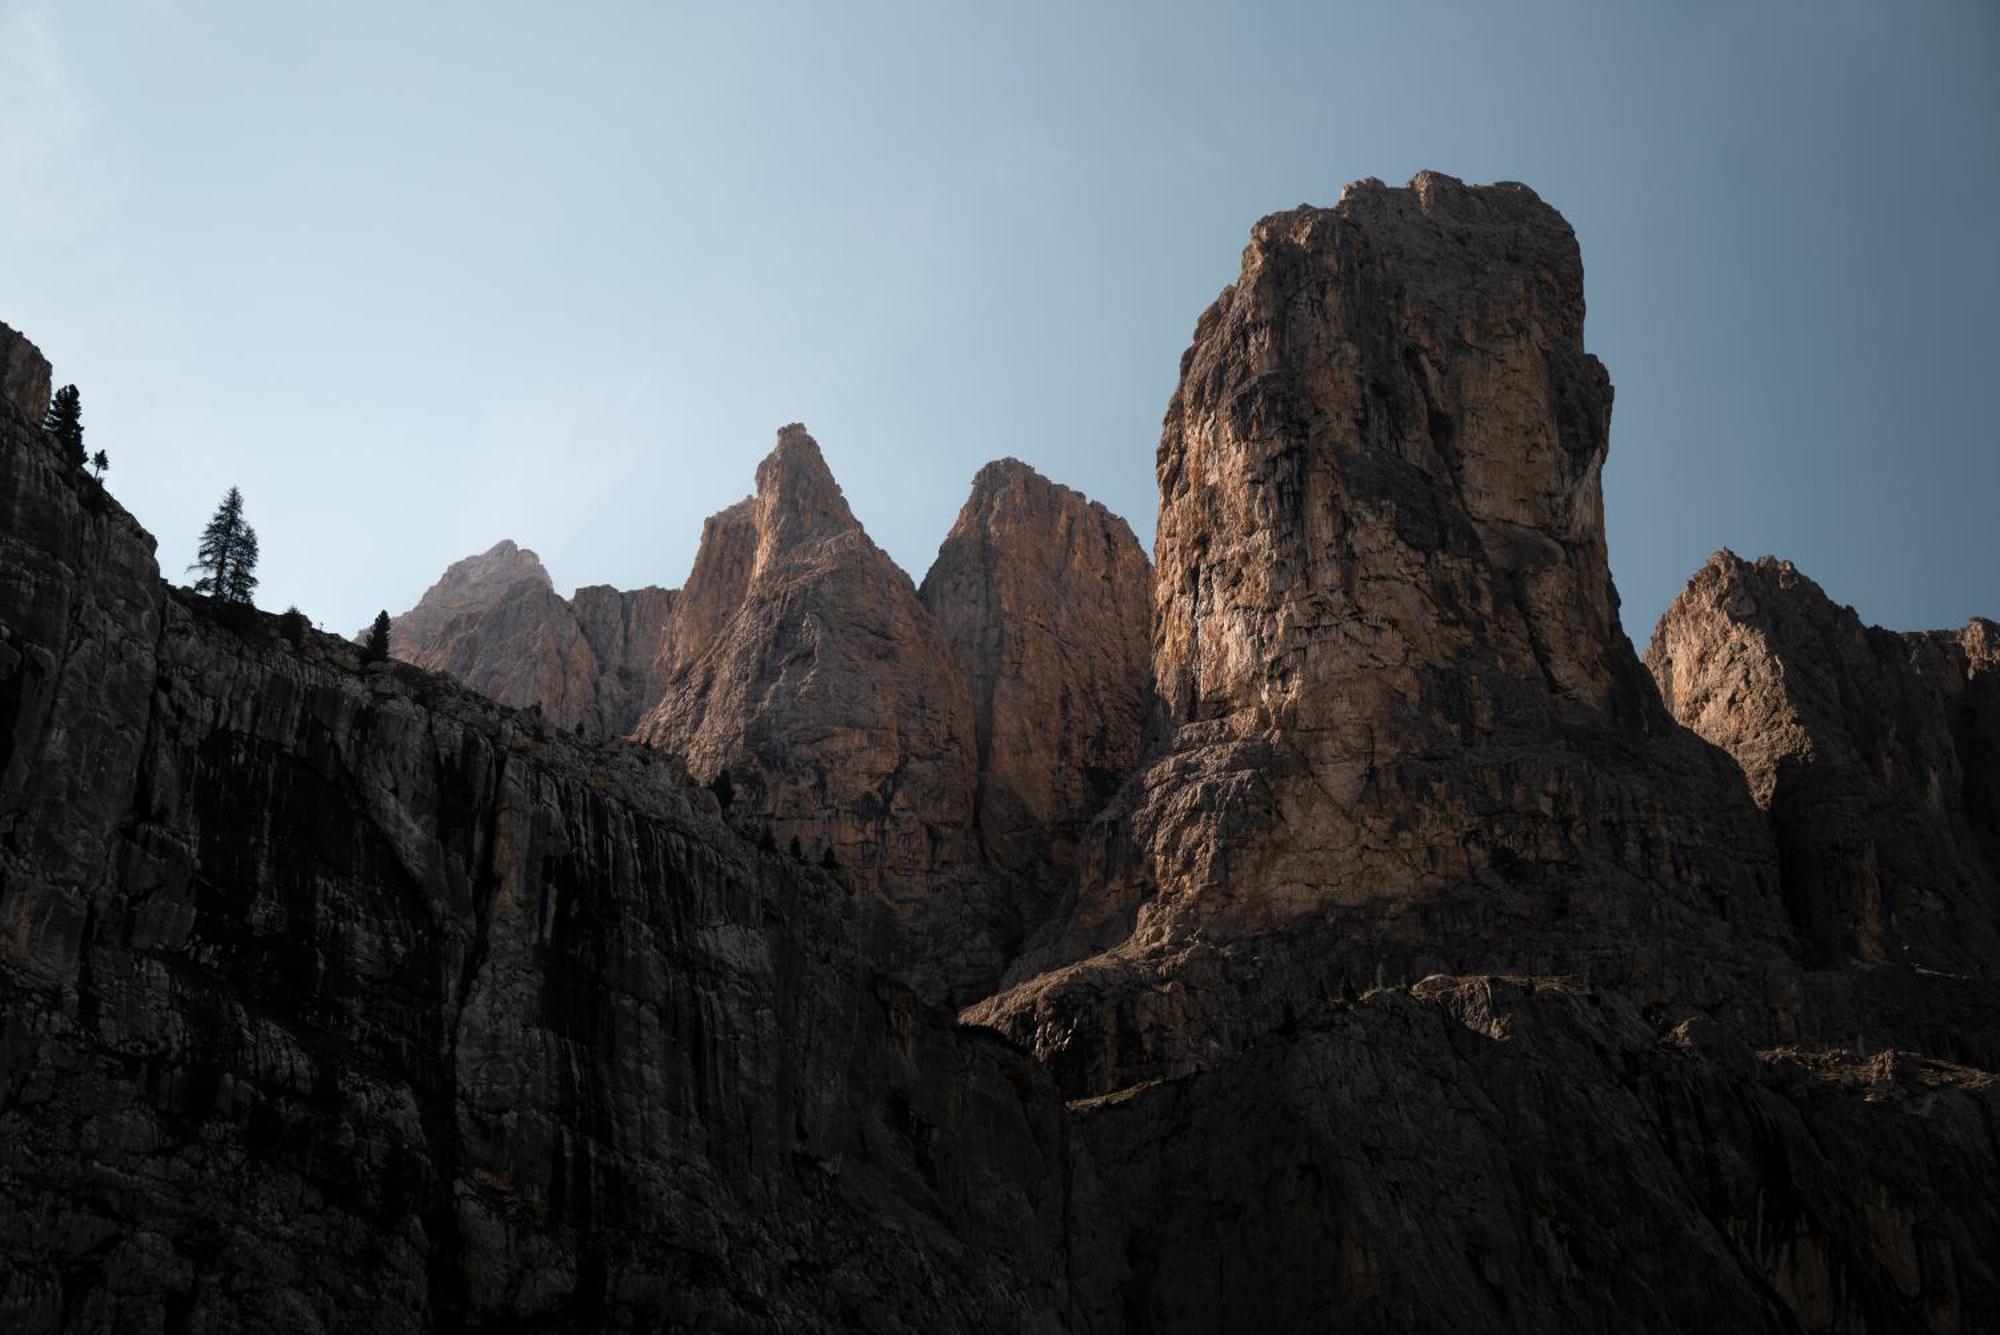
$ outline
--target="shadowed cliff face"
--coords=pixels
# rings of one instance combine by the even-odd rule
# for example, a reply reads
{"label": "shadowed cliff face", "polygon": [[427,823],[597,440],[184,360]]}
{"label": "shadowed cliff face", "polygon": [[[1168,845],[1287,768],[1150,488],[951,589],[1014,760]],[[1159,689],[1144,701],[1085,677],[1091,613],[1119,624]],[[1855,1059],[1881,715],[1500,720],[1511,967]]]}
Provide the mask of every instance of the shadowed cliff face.
{"label": "shadowed cliff face", "polygon": [[1128,526],[1101,506],[1012,459],[990,464],[974,478],[972,492],[922,584],[921,597],[945,635],[955,666],[972,693],[978,754],[977,823],[982,852],[1000,865],[1030,879],[1072,871],[1084,829],[1140,761],[1152,699],[1150,661],[1150,566]]}
{"label": "shadowed cliff face", "polygon": [[1257,224],[1238,280],[1200,319],[1162,433],[1153,664],[1172,737],[1116,808],[1066,910],[1011,974],[1021,989],[975,1012],[1042,1050],[1076,1089],[1100,1089],[1205,1063],[1276,1021],[1287,1005],[1329,988],[1483,968],[1614,980],[1663,1005],[1771,1012],[1788,990],[1771,842],[1728,759],[1672,723],[1620,628],[1605,555],[1600,484],[1612,395],[1604,368],[1583,349],[1582,268],[1569,226],[1524,186],[1473,188],[1427,173],[1402,190],[1359,182],[1331,209],[1300,208]]}
{"label": "shadowed cliff face", "polygon": [[2000,970],[2000,821],[1994,820],[1993,776],[1999,772],[2000,636],[1991,622],[1976,621],[1962,631],[1904,635],[1867,627],[1789,564],[1765,558],[1752,565],[1725,551],[1714,556],[1662,616],[1646,657],[1668,705],[1682,722],[1735,757],[1776,833],[1786,903],[1802,938],[1822,961],[1904,965],[1993,976]]}
{"label": "shadowed cliff face", "polygon": [[353,646],[321,635],[294,649],[255,614],[227,616],[160,583],[147,534],[23,423],[0,415],[0,976],[0,1329],[447,1330],[466,1328],[1049,1330],[1077,1326],[1063,1239],[1071,1200],[1061,1107],[1032,1061],[985,1036],[959,1033],[862,965],[855,903],[840,883],[748,846],[675,762],[626,744],[587,744],[402,664],[360,670]]}
{"label": "shadowed cliff face", "polygon": [[[403,663],[361,668],[354,646],[165,588],[144,531],[0,400],[0,1329],[33,1332],[343,1330],[1082,1332],[1983,1331],[2000,1308],[2000,1086],[1989,1074],[1882,1044],[1871,988],[1917,971],[1839,966],[1803,976],[1780,960],[1771,838],[1737,767],[1671,725],[1616,629],[1591,510],[1602,382],[1575,342],[1574,243],[1532,195],[1428,178],[1266,223],[1238,284],[1205,320],[1169,425],[1161,476],[1186,517],[1159,584],[1200,589],[1156,640],[1172,733],[1078,845],[1079,885],[1040,950],[1114,949],[1022,984],[981,1013],[1031,1042],[1075,1100],[1023,1049],[948,1021],[872,971],[886,888],[757,850],[751,800],[725,814],[671,753],[582,738]],[[808,704],[901,689],[931,652],[987,688],[966,691],[966,843],[999,847],[1043,820],[1056,837],[1089,799],[1062,778],[1082,755],[1114,753],[1129,700],[1049,747],[1005,743],[1007,716],[1119,673],[1116,642],[1083,653],[1063,614],[1130,577],[1113,524],[1021,469],[984,474],[934,573],[938,613],[889,584],[891,619],[854,595],[874,558],[808,443],[788,433],[753,499],[715,517],[664,635],[730,724],[708,734],[774,775],[756,802],[788,791],[786,727],[819,763]],[[1863,755],[1902,774],[1946,733],[1960,769],[1955,857],[1991,847],[2000,759],[1990,626],[1895,641],[1944,723]],[[995,924],[912,914],[949,970],[996,946]],[[1961,996],[1916,986],[1896,1023],[1949,1037]],[[939,624],[919,657],[854,655],[869,633]],[[1051,775],[1050,804],[988,808],[989,791],[1026,773]],[[912,879],[917,906],[964,904],[945,869]],[[726,689],[769,668],[786,688],[755,709]],[[1456,426],[1408,436],[1419,384]],[[1799,1046],[1755,1050],[1775,1011]],[[48,381],[0,328],[0,362]],[[1347,768],[1357,727],[1375,746],[1359,781]],[[1439,970],[1506,965],[1544,977],[1451,976]],[[1407,341],[1437,369],[1397,379]],[[1232,542],[1247,555],[1235,571],[1198,554]],[[1943,782],[1924,786],[1926,812],[1953,809]]]}
{"label": "shadowed cliff face", "polygon": [[39,424],[51,398],[51,376],[49,363],[29,340],[5,324],[0,324],[0,404],[11,405],[27,422]]}
{"label": "shadowed cliff face", "polygon": [[1989,1329],[2000,1286],[1990,1241],[2000,1227],[2000,1146],[1993,1130],[2000,1089],[1992,1075],[1901,1053],[1751,1052],[1712,1022],[1696,1019],[1662,1032],[1623,997],[1543,981],[1434,978],[1320,1008],[1212,1071],[1072,1104],[1077,1133],[1110,1197],[1125,1210],[1126,1328],[1133,1331],[1972,1331]]}

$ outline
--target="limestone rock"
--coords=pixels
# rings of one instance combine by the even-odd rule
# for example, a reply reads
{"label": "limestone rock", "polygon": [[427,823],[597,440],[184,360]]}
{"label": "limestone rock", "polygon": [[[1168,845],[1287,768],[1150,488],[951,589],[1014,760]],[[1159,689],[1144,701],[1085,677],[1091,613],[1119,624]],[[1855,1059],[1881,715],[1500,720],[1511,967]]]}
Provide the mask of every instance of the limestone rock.
{"label": "limestone rock", "polygon": [[1750,1050],[1714,1025],[1695,1020],[1663,1036],[1622,998],[1542,981],[1437,976],[1329,1006],[1217,1069],[1073,1103],[1073,1126],[1117,1215],[1111,1249],[1126,1260],[1127,1329],[1168,1335],[1219,1330],[1524,1332],[1566,1330],[1974,1331],[1987,1328],[2000,1291],[1990,1240],[2000,1228],[1998,1082],[1992,1075],[1892,1051]]}
{"label": "limestone rock", "polygon": [[501,703],[522,707],[537,706],[555,724],[569,729],[580,724],[599,736],[624,736],[659,698],[665,668],[662,659],[672,635],[675,593],[655,587],[625,592],[598,585],[579,589],[573,601],[561,598],[537,555],[505,539],[484,553],[454,563],[413,608],[391,621],[391,653],[403,661],[448,674]]}
{"label": "limestone rock", "polygon": [[[1775,963],[1777,846],[1738,766],[1673,723],[1618,633],[1594,505],[1607,387],[1580,347],[1581,293],[1568,231],[1518,186],[1475,192],[1434,176],[1265,223],[1238,285],[1203,323],[1166,431],[1158,641],[1170,732],[1081,843],[1076,890],[1042,952],[1073,959],[980,1012],[1043,1055],[958,1027],[876,972],[881,908],[954,979],[1003,939],[1007,887],[978,880],[982,697],[958,683],[954,645],[993,645],[990,626],[1057,615],[972,559],[946,565],[935,616],[859,530],[804,432],[786,432],[752,499],[715,518],[679,598],[580,592],[569,608],[594,657],[668,663],[696,703],[692,749],[740,771],[739,804],[724,813],[670,752],[572,736],[406,663],[360,666],[355,647],[166,588],[135,521],[13,410],[0,416],[0,1330],[352,1330],[1065,1332],[1527,1330],[1981,1332],[2000,1308],[2000,1087],[1992,1075],[1861,1035],[1839,989],[1920,974],[1841,958],[1805,978]],[[1863,759],[1949,814],[1940,737],[1958,758],[1961,859],[1992,847],[2000,738],[1993,625],[1865,642],[1879,671],[1917,703]],[[811,814],[878,863],[823,873],[755,845],[766,810]],[[547,645],[548,588],[530,574],[458,609]],[[1840,628],[1786,670],[1876,688]],[[1957,1000],[1916,986],[1905,1032],[1957,1030]],[[1097,666],[1019,657],[1026,699]],[[1002,487],[973,530],[1014,533]],[[994,666],[989,738],[1000,731],[1009,667]],[[1778,1020],[1811,1043],[1745,1043]],[[1080,557],[1049,572],[1074,586],[1095,567]]]}
{"label": "limestone rock", "polygon": [[0,403],[10,406],[32,424],[39,425],[47,411],[51,395],[51,367],[39,349],[23,335],[0,322]]}
{"label": "limestone rock", "polygon": [[732,816],[813,863],[830,858],[882,901],[892,916],[882,956],[931,996],[958,995],[997,975],[1009,937],[1019,940],[1009,894],[992,884],[980,864],[975,834],[976,753],[972,702],[939,628],[908,577],[865,535],[806,429],[793,424],[758,468],[756,495],[711,519],[681,602],[670,674],[662,698],[637,729],[639,739],[681,756],[704,782],[726,771],[733,789]]}
{"label": "limestone rock", "polygon": [[2000,770],[1994,623],[1977,620],[1963,631],[1905,635],[1868,627],[1790,564],[1767,557],[1751,564],[1726,551],[1713,556],[1661,617],[1646,657],[1669,707],[1683,723],[1736,758],[1776,836],[1785,901],[1801,936],[1823,962],[1910,965],[1932,970],[2000,974],[2000,880],[1992,799]]}
{"label": "limestone rock", "polygon": [[1783,932],[1770,839],[1726,757],[1674,725],[1621,629],[1607,563],[1600,484],[1611,409],[1610,379],[1584,347],[1582,270],[1574,235],[1558,214],[1520,184],[1476,188],[1427,172],[1401,190],[1361,181],[1331,209],[1304,207],[1257,223],[1238,279],[1200,319],[1168,411],[1158,456],[1154,671],[1173,738],[1136,782],[1057,928],[1012,971],[1021,989],[973,1012],[1040,1050],[1081,1092],[1193,1068],[1278,1020],[1284,998],[1387,971],[1573,973],[1623,981],[1664,1006],[1758,1009],[1781,992]]}
{"label": "limestone rock", "polygon": [[1073,868],[1085,827],[1140,761],[1151,704],[1150,565],[1126,523],[1101,506],[1012,459],[986,465],[920,589],[921,597],[946,636],[957,670],[972,692],[978,760],[977,822],[984,855],[1024,877]]}
{"label": "limestone rock", "polygon": [[318,634],[293,647],[268,616],[229,614],[161,583],[147,534],[33,429],[0,419],[0,1207],[0,1329],[32,1335],[90,1331],[455,1330],[1088,1331],[1105,1305],[1070,1268],[1072,1213],[1096,1209],[1088,1178],[1074,1178],[1060,1102],[1030,1058],[984,1035],[959,1032],[864,963],[865,914],[839,880],[754,848],[671,759],[631,745],[574,739],[405,663],[360,668],[355,645]]}
{"label": "limestone rock", "polygon": [[678,591],[652,586],[622,591],[606,584],[579,587],[567,603],[585,643],[589,645],[598,668],[593,685],[594,715],[589,719],[601,736],[627,737],[664,691],[679,599]]}
{"label": "limestone rock", "polygon": [[699,778],[728,771],[739,802],[784,845],[796,836],[815,861],[826,851],[895,898],[920,897],[924,877],[944,865],[971,861],[974,762],[971,706],[935,624],[905,574],[870,540],[848,507],[811,435],[796,424],[781,431],[776,449],[758,466],[756,496],[710,520],[682,603],[693,614],[676,641],[675,667],[660,703],[637,730],[641,739],[683,755]]}

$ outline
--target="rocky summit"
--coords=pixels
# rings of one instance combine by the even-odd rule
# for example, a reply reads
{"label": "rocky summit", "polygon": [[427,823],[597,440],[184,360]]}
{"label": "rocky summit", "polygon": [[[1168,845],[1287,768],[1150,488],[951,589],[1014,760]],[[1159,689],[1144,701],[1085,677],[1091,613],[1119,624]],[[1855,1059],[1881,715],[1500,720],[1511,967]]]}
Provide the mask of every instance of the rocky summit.
{"label": "rocky summit", "polygon": [[1949,1010],[1938,996],[1904,1008],[1928,1050],[1992,1065],[2000,1060],[2000,1029],[1994,1020],[2000,977],[2000,630],[1982,618],[1957,631],[1904,634],[1868,627],[1789,563],[1766,557],[1751,564],[1726,551],[1713,556],[1661,618],[1646,657],[1666,704],[1687,727],[1726,751],[1738,762],[1774,837],[1784,898],[1802,958],[1843,972],[1856,986],[1942,993],[1960,998]]}
{"label": "rocky summit", "polygon": [[1159,536],[1150,564],[1122,519],[1013,459],[986,466],[920,585],[873,544],[804,426],[783,428],[748,497],[711,517],[679,588],[556,590],[536,555],[508,541],[458,563],[391,627],[395,659],[162,581],[145,529],[39,428],[51,373],[34,346],[0,326],[0,1320],[6,1331],[901,1331],[905,1332],[1550,1331],[1978,1332],[2000,1328],[2000,697],[1996,627],[1907,635],[1867,627],[1786,563],[1715,556],[1662,618],[1643,662],[1621,631],[1600,499],[1612,384],[1585,344],[1583,266],[1571,228],[1528,188],[1424,175],[1264,218],[1184,357],[1158,446]]}
{"label": "rocky summit", "polygon": [[1020,985],[976,1013],[1037,1048],[1079,1095],[1194,1070],[1324,995],[1444,971],[1579,976],[1666,1007],[1732,1011],[1765,1035],[1791,989],[1771,841],[1728,757],[1672,723],[1620,626],[1606,556],[1600,476],[1608,442],[1612,386],[1584,345],[1582,266],[1570,227],[1523,185],[1476,189],[1428,172],[1403,189],[1359,182],[1332,209],[1300,208],[1257,224],[1238,279],[1200,319],[1161,439],[1153,668],[1170,737],[1119,798],[1068,904],[1013,972]]}
{"label": "rocky summit", "polygon": [[561,727],[583,727],[594,735],[624,736],[661,693],[661,663],[673,622],[675,592],[657,588],[623,592],[606,586],[584,587],[567,600],[556,594],[550,576],[535,553],[504,539],[486,552],[454,563],[411,610],[391,620],[391,651],[401,660],[450,675],[501,703],[536,708]]}

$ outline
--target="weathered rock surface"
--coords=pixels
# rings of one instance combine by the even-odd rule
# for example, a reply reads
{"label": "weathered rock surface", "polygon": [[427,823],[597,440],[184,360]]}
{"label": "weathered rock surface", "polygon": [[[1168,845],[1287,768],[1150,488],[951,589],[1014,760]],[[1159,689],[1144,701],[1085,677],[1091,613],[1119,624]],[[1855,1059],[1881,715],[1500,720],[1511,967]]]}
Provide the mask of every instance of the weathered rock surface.
{"label": "weathered rock surface", "polygon": [[908,578],[865,534],[805,428],[792,425],[758,469],[756,496],[710,519],[682,602],[692,615],[677,631],[674,670],[660,703],[639,725],[640,739],[683,755],[698,778],[728,771],[740,806],[785,845],[794,837],[816,862],[829,848],[839,863],[895,899],[920,897],[928,873],[971,860],[975,777],[971,704],[936,627]]}
{"label": "weathered rock surface", "polygon": [[816,864],[830,859],[882,899],[889,915],[870,936],[878,953],[932,998],[984,996],[1072,869],[1081,832],[1139,760],[1150,703],[1150,570],[1127,525],[1098,506],[1009,459],[983,470],[921,593],[865,535],[808,433],[793,426],[759,470],[757,494],[709,518],[689,580],[681,590],[585,588],[563,601],[536,556],[508,542],[457,564],[391,629],[397,657],[450,675],[508,705],[537,706],[556,724],[636,737],[683,756],[704,780],[729,773],[735,821]]}
{"label": "weathered rock surface", "polygon": [[1905,635],[1868,627],[1789,563],[1767,558],[1752,563],[1719,551],[1661,617],[1646,657],[1667,704],[1684,724],[1737,759],[1776,836],[1785,901],[1802,938],[1822,962],[1900,965],[2000,977],[2000,881],[1993,793],[2000,766],[1999,627],[1977,620],[1963,631]]}
{"label": "weathered rock surface", "polygon": [[51,395],[51,367],[39,349],[23,335],[0,322],[0,404],[10,407],[32,423],[39,425],[48,407]]}
{"label": "weathered rock surface", "polygon": [[972,693],[978,763],[977,829],[984,856],[1025,877],[1072,869],[1085,828],[1141,760],[1151,705],[1151,596],[1149,563],[1125,522],[1070,488],[1052,483],[1023,463],[1011,459],[989,464],[974,478],[972,492],[919,590],[924,603],[942,629],[957,669]]}
{"label": "weathered rock surface", "polygon": [[1750,1051],[1715,1024],[1697,1019],[1662,1034],[1621,997],[1531,981],[1440,977],[1319,1008],[1326,1014],[1258,1042],[1225,1067],[1072,1104],[1077,1134],[1120,1215],[1127,1331],[1840,1331],[1991,1330],[2000,1299],[1993,1238],[2000,1237],[2000,1141],[2000,1080],[1902,1052]]}
{"label": "weathered rock surface", "polygon": [[1332,209],[1300,208],[1257,224],[1238,280],[1200,319],[1160,442],[1154,670],[1173,739],[1133,787],[1057,928],[1012,971],[1020,989],[974,1013],[1037,1047],[1077,1093],[1191,1069],[1276,1022],[1285,1001],[1345,982],[1477,970],[1588,975],[1671,1007],[1769,1012],[1783,1003],[1782,930],[1771,841],[1726,757],[1674,725],[1621,629],[1606,557],[1600,485],[1611,406],[1609,377],[1583,346],[1582,266],[1569,226],[1523,185],[1472,188],[1428,172],[1403,189],[1359,182]]}
{"label": "weathered rock surface", "polygon": [[675,592],[656,587],[624,592],[605,586],[581,587],[570,601],[561,598],[537,555],[505,539],[486,552],[454,563],[413,608],[391,621],[391,651],[398,659],[452,676],[502,704],[537,708],[561,727],[581,726],[598,736],[624,737],[660,696],[667,668],[664,658],[673,632]]}
{"label": "weathered rock surface", "polygon": [[860,964],[859,914],[841,883],[749,846],[675,763],[631,745],[585,743],[403,664],[360,671],[353,645],[321,635],[295,650],[255,614],[230,616],[160,583],[149,537],[34,431],[0,421],[0,1327],[10,1331],[267,1330],[1058,1330],[1090,1327],[1070,1284],[1067,1211],[1087,1208],[1089,1184],[1070,1180],[1062,1109],[1033,1061],[987,1036],[960,1032]]}
{"label": "weathered rock surface", "polygon": [[973,705],[941,632],[910,580],[866,535],[803,426],[781,430],[776,448],[758,467],[756,495],[711,519],[681,603],[673,669],[660,702],[636,731],[641,740],[681,756],[704,782],[726,771],[733,788],[732,816],[814,863],[831,858],[851,881],[878,896],[890,914],[879,949],[929,995],[962,997],[992,983],[1021,930],[1008,888],[993,882],[980,860],[974,824],[977,777]]}
{"label": "weathered rock surface", "polygon": [[[1145,765],[1080,839],[1074,892],[1010,993],[975,1011],[1045,1057],[950,1023],[868,967],[886,922],[948,991],[1003,948],[1013,887],[965,872],[1026,824],[1075,829],[1079,748],[1005,747],[1006,772],[1053,775],[1050,805],[987,813],[996,737],[1076,683],[1115,678],[1116,646],[1078,657],[1068,613],[1090,622],[1101,517],[1027,478],[988,478],[935,573],[936,613],[865,538],[803,430],[785,432],[751,499],[715,517],[656,643],[611,596],[586,589],[568,606],[594,656],[665,663],[699,708],[650,720],[738,785],[727,813],[671,752],[582,737],[403,663],[361,669],[353,646],[164,588],[145,532],[11,407],[0,409],[0,1329],[37,1332],[322,1330],[1467,1331],[1982,1332],[2000,1311],[2000,1083],[1881,1029],[1950,1039],[1993,994],[1977,977],[1873,963],[1842,946],[1798,971],[1778,887],[1794,864],[1735,762],[1674,724],[1617,628],[1595,498],[1609,388],[1580,345],[1581,279],[1568,229],[1525,190],[1422,178],[1260,224],[1240,281],[1203,320],[1165,431],[1156,665],[1167,715]],[[1875,678],[1841,629],[1800,651],[1786,633],[1723,662],[1815,678],[1784,706],[1822,758],[1842,723],[1873,783],[1920,773],[1919,805],[1953,857],[1992,864],[2000,768],[1993,626],[1865,641]],[[825,873],[755,845],[782,817],[849,841],[850,865]],[[517,552],[473,617],[536,620]],[[1915,703],[1885,731],[1851,730],[1888,682]],[[1894,801],[1859,818],[1910,820]]]}

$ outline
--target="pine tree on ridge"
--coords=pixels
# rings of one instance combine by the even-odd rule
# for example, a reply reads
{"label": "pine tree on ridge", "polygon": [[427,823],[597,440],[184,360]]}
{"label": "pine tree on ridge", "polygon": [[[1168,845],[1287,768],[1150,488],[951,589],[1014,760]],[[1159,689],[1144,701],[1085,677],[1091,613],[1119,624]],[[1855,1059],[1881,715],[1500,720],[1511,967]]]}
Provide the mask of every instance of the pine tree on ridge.
{"label": "pine tree on ridge", "polygon": [[80,393],[74,384],[59,388],[51,398],[42,427],[63,450],[66,457],[74,467],[81,468],[87,465],[88,459],[83,442],[83,427],[81,421]]}
{"label": "pine tree on ridge", "polygon": [[364,642],[361,657],[362,664],[388,661],[390,650],[391,618],[385,609],[378,612]]}
{"label": "pine tree on ridge", "polygon": [[254,572],[259,556],[259,544],[255,530],[243,520],[243,500],[239,489],[232,485],[203,532],[195,562],[187,568],[203,572],[194,585],[194,590],[224,602],[249,605],[259,580]]}

